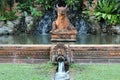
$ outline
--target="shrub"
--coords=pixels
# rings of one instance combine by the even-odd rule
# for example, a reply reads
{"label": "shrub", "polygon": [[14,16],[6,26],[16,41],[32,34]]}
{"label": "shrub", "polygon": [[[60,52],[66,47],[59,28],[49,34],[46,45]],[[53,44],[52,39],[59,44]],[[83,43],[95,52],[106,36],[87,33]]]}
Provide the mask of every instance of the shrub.
{"label": "shrub", "polygon": [[108,24],[113,25],[120,23],[119,20],[120,22],[120,1],[118,0],[99,0],[98,3],[97,7],[95,11],[95,15],[99,21],[101,18],[102,18],[107,21]]}
{"label": "shrub", "polygon": [[23,11],[21,12],[28,11],[26,12],[30,13],[30,6],[33,6],[32,1],[33,0],[24,0],[26,1],[20,0],[22,1],[17,1],[20,3],[17,5],[17,9]]}
{"label": "shrub", "polygon": [[72,6],[74,8],[72,9],[78,11],[81,10],[83,4],[83,0],[66,0],[66,4],[69,6]]}
{"label": "shrub", "polygon": [[54,6],[54,2],[56,2],[56,0],[35,0],[36,3],[40,5],[40,7],[45,8],[43,9],[47,10],[53,7]]}
{"label": "shrub", "polygon": [[9,7],[11,11],[12,9],[12,5],[13,7],[14,0],[0,0],[0,16],[3,16],[5,12],[6,6],[7,4]]}

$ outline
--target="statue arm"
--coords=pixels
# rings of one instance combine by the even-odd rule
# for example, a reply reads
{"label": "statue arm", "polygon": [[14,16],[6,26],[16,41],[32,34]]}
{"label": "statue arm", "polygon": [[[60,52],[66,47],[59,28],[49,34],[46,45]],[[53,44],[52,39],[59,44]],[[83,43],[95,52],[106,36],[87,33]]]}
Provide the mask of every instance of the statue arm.
{"label": "statue arm", "polygon": [[52,24],[52,30],[56,30],[57,26],[56,28],[56,22],[55,20]]}
{"label": "statue arm", "polygon": [[55,31],[57,29],[56,25],[56,21],[53,21],[52,26],[52,30],[49,32],[51,33]]}
{"label": "statue arm", "polygon": [[75,28],[70,22],[67,28],[69,29],[67,30],[75,30]]}

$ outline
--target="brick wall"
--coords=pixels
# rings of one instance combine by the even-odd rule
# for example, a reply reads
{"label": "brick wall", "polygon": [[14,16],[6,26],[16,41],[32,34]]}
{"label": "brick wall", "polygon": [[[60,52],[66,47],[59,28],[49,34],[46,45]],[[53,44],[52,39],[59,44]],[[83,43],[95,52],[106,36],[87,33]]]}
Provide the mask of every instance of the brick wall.
{"label": "brick wall", "polygon": [[[0,45],[0,63],[5,62],[22,63],[37,63],[47,61],[49,61],[50,49],[53,46],[51,45]],[[120,45],[69,45],[71,50],[73,51],[74,58],[75,62],[80,62],[78,63],[84,62],[82,63],[98,62],[98,63],[101,62],[118,62],[116,63],[120,62]]]}

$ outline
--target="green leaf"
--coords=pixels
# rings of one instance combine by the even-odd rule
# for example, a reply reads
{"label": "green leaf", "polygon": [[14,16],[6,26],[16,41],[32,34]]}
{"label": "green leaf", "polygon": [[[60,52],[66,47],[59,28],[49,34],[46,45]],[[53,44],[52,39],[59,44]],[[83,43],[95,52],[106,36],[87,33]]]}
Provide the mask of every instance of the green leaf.
{"label": "green leaf", "polygon": [[102,18],[106,19],[106,15],[108,15],[103,13],[102,16]]}
{"label": "green leaf", "polygon": [[97,12],[95,15],[97,16],[101,15],[101,12]]}
{"label": "green leaf", "polygon": [[111,15],[107,15],[108,19],[111,19],[112,16]]}

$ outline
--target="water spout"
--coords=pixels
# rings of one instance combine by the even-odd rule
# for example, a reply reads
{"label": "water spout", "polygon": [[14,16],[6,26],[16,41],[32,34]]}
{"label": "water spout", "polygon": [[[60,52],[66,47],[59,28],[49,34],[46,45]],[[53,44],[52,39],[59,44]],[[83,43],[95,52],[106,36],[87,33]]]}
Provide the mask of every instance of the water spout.
{"label": "water spout", "polygon": [[65,72],[64,66],[64,62],[59,62],[58,65],[58,72]]}
{"label": "water spout", "polygon": [[58,71],[56,72],[54,80],[70,80],[68,73],[68,72],[69,71],[65,72],[65,67],[64,62],[58,62]]}

